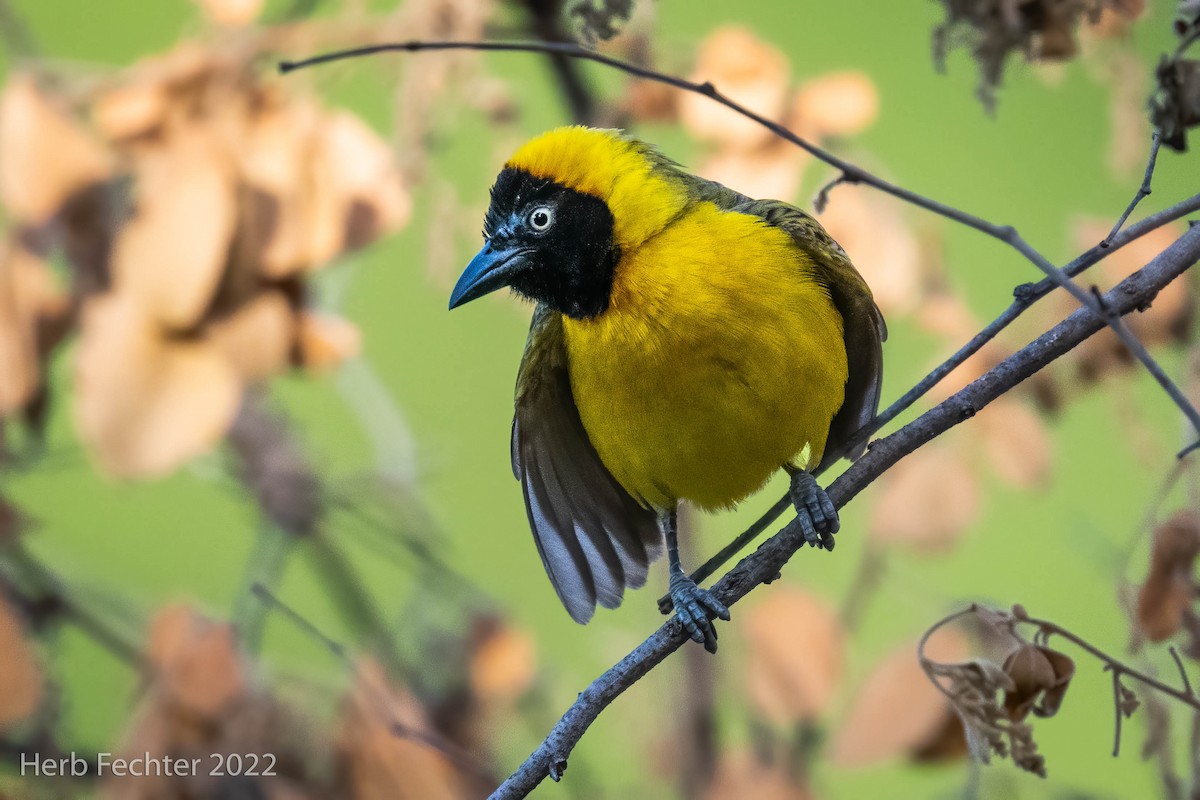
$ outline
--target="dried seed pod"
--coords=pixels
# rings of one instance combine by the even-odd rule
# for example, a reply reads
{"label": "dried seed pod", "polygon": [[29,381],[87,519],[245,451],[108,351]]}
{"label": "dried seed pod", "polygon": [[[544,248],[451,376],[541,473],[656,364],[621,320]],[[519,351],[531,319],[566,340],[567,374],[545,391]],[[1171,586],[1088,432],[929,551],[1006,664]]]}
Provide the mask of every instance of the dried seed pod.
{"label": "dried seed pod", "polygon": [[1024,644],[1011,653],[1003,664],[1003,669],[1012,681],[1013,687],[1005,693],[1004,705],[1012,721],[1021,721],[1031,712],[1040,717],[1049,717],[1054,715],[1060,707],[1075,670],[1074,661],[1062,653],[1044,647]]}
{"label": "dried seed pod", "polygon": [[1193,59],[1174,59],[1164,56],[1156,71],[1156,90],[1150,102],[1150,113],[1152,122],[1159,131],[1163,144],[1181,152],[1187,151],[1187,129],[1200,124],[1200,61]]}

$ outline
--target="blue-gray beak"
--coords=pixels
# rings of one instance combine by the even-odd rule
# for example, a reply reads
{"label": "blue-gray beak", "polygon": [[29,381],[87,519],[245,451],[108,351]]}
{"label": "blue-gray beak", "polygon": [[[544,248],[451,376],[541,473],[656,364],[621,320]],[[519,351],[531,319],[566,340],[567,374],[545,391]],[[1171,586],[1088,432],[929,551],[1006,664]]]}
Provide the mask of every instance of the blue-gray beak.
{"label": "blue-gray beak", "polygon": [[460,277],[454,288],[449,301],[449,308],[453,309],[509,284],[511,277],[518,271],[527,265],[527,250],[515,247],[503,248],[494,248],[490,240],[471,261]]}

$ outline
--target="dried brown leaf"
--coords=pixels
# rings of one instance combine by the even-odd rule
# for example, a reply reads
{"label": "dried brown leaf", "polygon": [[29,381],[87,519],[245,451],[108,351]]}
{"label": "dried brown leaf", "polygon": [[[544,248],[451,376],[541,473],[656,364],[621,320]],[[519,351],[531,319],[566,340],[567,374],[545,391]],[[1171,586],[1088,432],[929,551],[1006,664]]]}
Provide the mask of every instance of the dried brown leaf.
{"label": "dried brown leaf", "polygon": [[205,132],[199,129],[174,136],[163,146],[146,150],[137,163],[138,197],[136,215],[122,231],[116,243],[113,280],[118,289],[140,304],[146,313],[170,329],[187,330],[199,321],[213,298],[223,273],[236,222],[234,177],[228,159]]}
{"label": "dried brown leaf", "polygon": [[76,356],[75,420],[81,437],[102,467],[118,476],[161,476],[214,445],[230,426],[240,401],[240,385],[235,371],[216,349],[205,343],[164,339],[152,320],[147,319],[140,303],[120,293],[93,298],[83,311],[81,340]]}
{"label": "dried brown leaf", "polygon": [[205,720],[218,721],[246,691],[246,675],[231,625],[212,622],[185,605],[172,605],[161,610],[151,623],[146,658],[153,668],[156,684],[164,691],[170,705],[180,712]]}
{"label": "dried brown leaf", "polygon": [[676,120],[679,114],[680,93],[672,87],[658,82],[646,80],[634,80],[628,84],[625,95],[621,102],[621,109],[633,119],[643,122],[666,122]]}
{"label": "dried brown leaf", "polygon": [[910,752],[911,761],[918,763],[944,763],[962,760],[968,756],[969,748],[961,718],[957,714],[951,713],[944,716],[941,728],[919,747]]}
{"label": "dried brown leaf", "polygon": [[[790,74],[788,60],[780,50],[764,42],[746,28],[730,25],[716,28],[701,42],[692,80],[712,83],[725,95],[769,119],[780,119],[784,114]],[[695,137],[731,149],[753,150],[770,142],[774,135],[761,126],[697,93],[687,92],[679,97],[679,112],[684,128]]]}
{"label": "dried brown leaf", "polygon": [[399,229],[407,223],[411,212],[411,199],[393,159],[391,150],[381,138],[359,118],[341,110],[328,118],[322,126],[315,156],[319,175],[324,170],[321,182],[328,188],[330,199],[339,202],[336,219],[339,233],[334,239],[336,246],[333,252],[359,248],[385,232]]}
{"label": "dried brown leaf", "polygon": [[316,258],[328,258],[334,250],[328,245],[324,253],[313,253],[312,207],[319,202],[312,177],[312,160],[321,113],[313,103],[299,102],[270,104],[255,114],[241,133],[238,146],[234,151],[240,175],[249,188],[247,203],[252,204],[246,215],[254,226],[254,242],[248,254],[253,263],[245,265],[246,270],[260,271],[269,278],[280,279],[307,270]]}
{"label": "dried brown leaf", "polygon": [[300,363],[304,368],[316,371],[328,370],[359,354],[361,350],[361,333],[353,323],[341,318],[310,311],[302,311],[298,319],[299,326],[298,343]]}
{"label": "dried brown leaf", "polygon": [[17,74],[11,78],[0,96],[0,200],[14,219],[33,225],[40,224],[56,214],[70,196],[92,184],[108,180],[113,171],[113,157],[53,98],[40,88],[32,76]]}
{"label": "dried brown leaf", "polygon": [[1179,631],[1195,596],[1194,577],[1195,561],[1200,552],[1200,514],[1185,510],[1177,513],[1160,525],[1155,531],[1148,574],[1139,591],[1136,613],[1140,632],[1153,642],[1163,641]]}
{"label": "dried brown leaf", "polygon": [[1007,60],[1011,55],[1020,54],[1028,61],[1071,58],[1077,52],[1076,31],[1083,21],[1091,19],[1102,5],[1125,6],[1122,0],[965,0],[939,0],[946,10],[946,19],[934,31],[934,60],[943,69],[948,51],[965,46],[979,65],[981,76],[977,94],[990,111],[994,106],[996,89],[1000,86]]}
{"label": "dried brown leaf", "polygon": [[[946,699],[920,667],[915,642],[886,656],[871,673],[856,696],[847,714],[833,734],[830,750],[830,759],[838,766],[864,766],[897,757],[926,751],[931,743],[941,736],[947,724],[947,717],[956,718]],[[926,647],[926,655],[937,662],[952,663],[965,660],[969,654],[969,644],[965,635],[953,628],[943,628],[932,637]]]}
{"label": "dried brown leaf", "polygon": [[878,116],[879,104],[878,92],[872,79],[861,71],[851,70],[825,74],[802,84],[793,101],[794,127],[808,131],[813,131],[820,137],[832,136],[837,137],[854,135],[868,128]]}
{"label": "dried brown leaf", "polygon": [[1147,4],[1146,0],[1116,0],[1112,6],[1104,6],[1094,24],[1089,25],[1085,30],[1089,34],[1101,38],[1113,38],[1127,35],[1135,22],[1144,14]]}
{"label": "dried brown leaf", "polygon": [[287,367],[297,332],[298,321],[286,297],[281,292],[268,289],[263,291],[228,317],[210,324],[206,328],[206,337],[229,361],[238,374],[246,381],[256,381],[281,372]]}
{"label": "dried brown leaf", "polygon": [[247,25],[253,22],[257,19],[263,8],[265,0],[195,0],[211,20],[219,25],[229,27],[239,27]]}
{"label": "dried brown leaf", "polygon": [[744,750],[725,751],[718,763],[711,783],[703,796],[707,800],[797,800],[813,800],[810,791],[798,785],[781,765],[763,764],[751,752]]}
{"label": "dried brown leaf", "polygon": [[345,111],[325,116],[312,104],[296,102],[270,105],[256,115],[247,129],[244,145],[238,145],[238,169],[251,190],[251,216],[259,226],[255,268],[274,280],[322,266],[344,251],[360,248],[384,233],[404,227],[411,213],[411,199],[388,146],[361,120]]}
{"label": "dried brown leaf", "polygon": [[744,617],[744,629],[748,644],[746,680],[748,695],[758,715],[780,725],[818,718],[829,708],[844,670],[845,652],[844,634],[837,614],[825,603],[798,588],[779,586],[771,591],[766,600],[755,605]]}
{"label": "dried brown leaf", "polygon": [[532,637],[527,633],[499,623],[473,648],[469,670],[469,682],[474,694],[483,701],[511,703],[520,698],[532,684],[537,670],[536,646]]}
{"label": "dried brown leaf", "polygon": [[422,735],[430,729],[427,716],[413,695],[405,689],[391,686],[379,665],[371,660],[360,665],[353,693],[346,701],[338,734],[337,752],[348,784],[357,800],[454,800],[463,795],[454,765]]}
{"label": "dried brown leaf", "polygon": [[42,673],[37,659],[27,640],[25,627],[15,610],[0,596],[0,731],[32,716],[41,704],[45,688]]}
{"label": "dried brown leaf", "polygon": [[170,102],[168,87],[158,80],[138,80],[127,84],[116,86],[99,95],[93,103],[91,109],[92,117],[98,129],[110,140],[120,142],[146,135],[158,129],[168,114]]}
{"label": "dried brown leaf", "polygon": [[932,551],[943,550],[952,545],[978,518],[980,510],[980,494],[978,484],[965,457],[954,448],[940,443],[933,443],[918,450],[903,459],[880,480],[871,514],[870,534],[879,541],[901,543]]}
{"label": "dried brown leaf", "polygon": [[1050,474],[1053,464],[1053,455],[1050,445],[1049,433],[1040,417],[1023,403],[1012,398],[1000,398],[978,413],[973,423],[976,432],[981,438],[985,457],[997,476],[1006,483],[1020,489],[1031,489],[1044,484]]}
{"label": "dried brown leaf", "polygon": [[872,289],[875,299],[886,316],[911,313],[921,300],[920,252],[916,238],[908,228],[894,201],[855,185],[842,185],[832,190],[826,210],[817,217],[833,238],[840,243]]}
{"label": "dried brown leaf", "polygon": [[[239,81],[235,71],[241,68],[237,58],[229,51],[193,41],[185,41],[167,53],[138,63],[120,82],[103,90],[92,103],[91,113],[96,126],[108,139],[126,147],[135,144],[153,145],[155,139],[181,128],[189,128],[201,119],[208,123],[214,110],[219,114],[239,104],[241,99],[229,90]],[[222,75],[226,81],[215,91],[211,91],[214,76]]]}
{"label": "dried brown leaf", "polygon": [[62,319],[68,312],[68,300],[56,282],[47,264],[35,254],[17,243],[0,246],[0,417],[24,407],[40,384],[40,360],[47,344],[41,340],[43,329],[53,321]]}

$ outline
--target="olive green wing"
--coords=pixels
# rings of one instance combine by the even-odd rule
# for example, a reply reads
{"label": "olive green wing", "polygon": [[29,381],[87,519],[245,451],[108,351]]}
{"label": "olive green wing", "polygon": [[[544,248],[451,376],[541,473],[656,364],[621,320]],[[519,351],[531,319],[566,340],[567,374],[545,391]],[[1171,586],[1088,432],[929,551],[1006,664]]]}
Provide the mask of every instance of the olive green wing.
{"label": "olive green wing", "polygon": [[852,435],[874,417],[878,409],[882,377],[882,343],[887,337],[886,325],[869,288],[842,248],[813,217],[796,207],[781,201],[752,199],[715,182],[694,178],[692,193],[699,200],[711,202],[724,209],[756,216],[788,233],[802,250],[809,255],[816,268],[818,277],[827,287],[835,306],[843,318],[844,338],[849,371],[844,404],[833,419],[821,466],[826,467],[841,457],[856,458],[865,450],[866,439]]}
{"label": "olive green wing", "polygon": [[645,583],[649,564],[658,556],[661,544],[654,511],[641,506],[619,485],[599,458],[584,429],[571,390],[561,315],[540,305],[535,312],[517,380],[511,447],[513,472],[522,484],[528,519],[545,569],[561,601],[575,621],[585,624],[593,614],[596,603],[611,609],[620,605],[625,588],[638,588]]}

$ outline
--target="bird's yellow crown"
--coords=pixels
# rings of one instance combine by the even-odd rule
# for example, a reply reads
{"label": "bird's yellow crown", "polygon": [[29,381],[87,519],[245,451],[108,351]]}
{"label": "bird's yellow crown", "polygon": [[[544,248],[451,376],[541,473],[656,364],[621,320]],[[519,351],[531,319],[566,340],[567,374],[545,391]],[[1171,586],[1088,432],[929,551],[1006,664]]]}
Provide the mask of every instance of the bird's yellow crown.
{"label": "bird's yellow crown", "polygon": [[570,189],[599,198],[606,203],[614,218],[614,238],[623,251],[631,251],[662,230],[684,210],[689,200],[686,185],[676,179],[672,163],[647,145],[624,136],[620,131],[570,126],[557,128],[528,141],[507,162],[506,167],[522,170],[542,179],[552,180]]}

